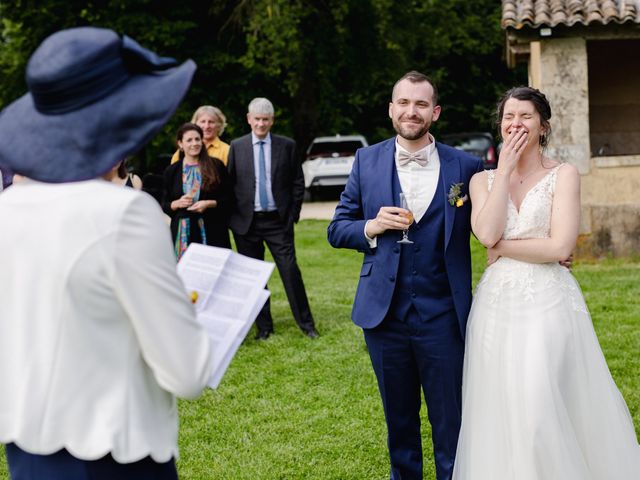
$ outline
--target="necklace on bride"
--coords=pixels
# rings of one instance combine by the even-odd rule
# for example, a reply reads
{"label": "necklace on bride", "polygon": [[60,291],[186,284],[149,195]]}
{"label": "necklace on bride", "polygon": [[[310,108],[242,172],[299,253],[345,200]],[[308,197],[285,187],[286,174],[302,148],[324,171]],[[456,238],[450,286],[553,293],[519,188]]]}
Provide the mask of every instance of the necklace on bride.
{"label": "necklace on bride", "polygon": [[520,176],[519,183],[521,184],[531,175],[539,170],[540,169],[536,168],[532,170],[532,171],[521,177]]}
{"label": "necklace on bride", "polygon": [[[523,176],[520,176],[519,181],[520,184],[524,184],[522,183],[530,176],[540,170],[538,166],[536,165],[532,170]],[[541,155],[540,160],[540,167],[541,165],[544,169],[544,159]]]}

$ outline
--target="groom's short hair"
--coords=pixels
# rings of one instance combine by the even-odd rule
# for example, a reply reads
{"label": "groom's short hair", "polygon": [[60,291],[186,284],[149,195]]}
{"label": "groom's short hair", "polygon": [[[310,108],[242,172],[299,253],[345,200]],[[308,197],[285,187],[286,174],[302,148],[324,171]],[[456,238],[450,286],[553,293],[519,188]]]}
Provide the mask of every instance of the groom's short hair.
{"label": "groom's short hair", "polygon": [[393,100],[393,93],[396,87],[400,82],[404,80],[408,80],[412,83],[420,83],[425,82],[429,83],[432,87],[433,91],[433,98],[432,100],[434,105],[438,105],[438,90],[435,84],[431,78],[424,74],[417,71],[413,70],[406,73],[400,78],[396,81],[393,87],[392,92],[392,102]]}

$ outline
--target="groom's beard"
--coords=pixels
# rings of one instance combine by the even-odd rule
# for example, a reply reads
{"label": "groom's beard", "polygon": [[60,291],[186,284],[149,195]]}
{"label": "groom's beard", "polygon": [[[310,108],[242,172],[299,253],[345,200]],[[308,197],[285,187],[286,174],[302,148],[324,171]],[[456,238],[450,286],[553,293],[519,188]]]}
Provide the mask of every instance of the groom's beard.
{"label": "groom's beard", "polygon": [[[418,116],[410,117],[402,116],[398,119],[393,119],[392,123],[394,128],[398,135],[407,140],[416,140],[421,138],[428,134],[431,124],[432,123]],[[404,124],[399,120],[410,120],[417,123],[408,124],[410,125]]]}

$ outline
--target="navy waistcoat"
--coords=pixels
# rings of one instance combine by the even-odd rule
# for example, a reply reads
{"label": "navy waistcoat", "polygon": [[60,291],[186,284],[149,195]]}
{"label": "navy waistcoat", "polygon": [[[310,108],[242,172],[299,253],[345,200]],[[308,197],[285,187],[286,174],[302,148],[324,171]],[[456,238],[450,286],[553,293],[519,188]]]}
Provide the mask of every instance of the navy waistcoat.
{"label": "navy waistcoat", "polygon": [[[434,318],[454,309],[445,263],[444,248],[444,217],[445,199],[442,174],[440,173],[436,191],[430,205],[420,221],[411,225],[409,231],[409,238],[414,244],[398,244],[396,248],[400,249],[400,258],[396,284],[389,312],[395,319],[404,320],[411,306],[414,306],[422,320]],[[396,170],[394,166],[394,180],[393,185],[395,198],[398,198],[401,188]]]}

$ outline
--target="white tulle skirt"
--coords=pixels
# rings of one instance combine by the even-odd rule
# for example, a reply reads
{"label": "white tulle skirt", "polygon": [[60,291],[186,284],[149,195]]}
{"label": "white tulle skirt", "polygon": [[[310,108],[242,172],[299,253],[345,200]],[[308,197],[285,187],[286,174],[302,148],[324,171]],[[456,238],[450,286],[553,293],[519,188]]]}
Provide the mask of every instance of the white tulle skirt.
{"label": "white tulle skirt", "polygon": [[611,376],[601,350],[579,286],[569,271],[557,264],[530,264],[502,258],[486,270],[479,284],[468,321],[463,382],[462,424],[453,478],[458,480],[640,480],[640,449],[629,411]]}

